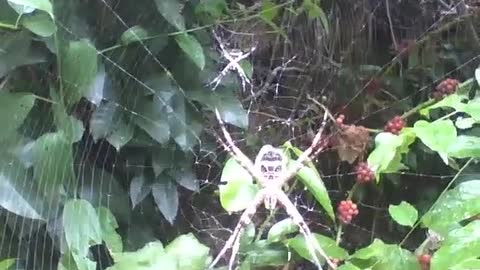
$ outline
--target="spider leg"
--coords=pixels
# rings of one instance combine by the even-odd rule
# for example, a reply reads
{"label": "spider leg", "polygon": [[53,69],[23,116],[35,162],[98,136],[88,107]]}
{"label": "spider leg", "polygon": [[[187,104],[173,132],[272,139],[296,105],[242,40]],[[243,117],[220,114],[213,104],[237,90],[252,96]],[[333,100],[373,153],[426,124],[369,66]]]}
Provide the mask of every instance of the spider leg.
{"label": "spider leg", "polygon": [[215,113],[221,129],[224,136],[226,140],[226,143],[221,140],[220,141],[223,146],[239,164],[251,174],[255,178],[259,181],[262,186],[266,186],[267,183],[262,175],[256,169],[254,165],[250,159],[234,144],[232,138],[226,129],[223,121],[221,118],[219,111],[215,107]]}
{"label": "spider leg", "polygon": [[232,234],[227,241],[222,249],[217,256],[210,265],[207,269],[212,269],[216,265],[220,259],[226,252],[230,248],[232,248],[232,254],[229,263],[229,270],[233,265],[234,260],[239,248],[239,244],[238,242],[241,234],[245,226],[251,223],[251,218],[256,212],[257,208],[263,201],[266,195],[266,190],[260,190],[255,197],[253,201],[244,211],[241,216],[239,221],[236,226]]}
{"label": "spider leg", "polygon": [[336,266],[332,262],[318,243],[305,222],[302,216],[293,204],[285,193],[281,190],[277,190],[276,195],[278,200],[284,207],[288,215],[292,218],[293,222],[299,226],[300,232],[304,235],[305,239],[309,252],[318,268],[321,270],[321,265],[317,258],[316,251],[318,251],[332,269],[336,269]]}

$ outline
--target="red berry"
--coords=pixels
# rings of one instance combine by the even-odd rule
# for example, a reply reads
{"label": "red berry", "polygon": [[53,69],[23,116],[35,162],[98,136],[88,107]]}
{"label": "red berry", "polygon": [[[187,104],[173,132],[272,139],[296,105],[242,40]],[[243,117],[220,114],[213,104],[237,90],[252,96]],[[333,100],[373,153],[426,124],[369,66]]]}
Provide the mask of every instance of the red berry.
{"label": "red berry", "polygon": [[341,222],[346,224],[350,223],[355,216],[359,214],[358,209],[356,204],[354,204],[351,200],[347,200],[345,201],[341,201],[339,204],[337,209],[338,213],[338,217]]}
{"label": "red berry", "polygon": [[361,184],[370,182],[375,179],[375,175],[371,168],[370,168],[366,162],[359,162],[355,168],[356,176],[356,181]]}
{"label": "red berry", "polygon": [[429,254],[423,254],[417,257],[419,263],[420,263],[422,270],[428,270],[430,267],[431,255]]}
{"label": "red berry", "polygon": [[459,81],[454,79],[448,78],[439,83],[435,88],[435,90],[432,94],[434,98],[438,100],[443,98],[455,92],[456,89],[459,83]]}
{"label": "red berry", "polygon": [[406,123],[400,116],[395,116],[394,118],[388,121],[384,128],[384,131],[387,132],[398,135],[401,130],[405,127]]}

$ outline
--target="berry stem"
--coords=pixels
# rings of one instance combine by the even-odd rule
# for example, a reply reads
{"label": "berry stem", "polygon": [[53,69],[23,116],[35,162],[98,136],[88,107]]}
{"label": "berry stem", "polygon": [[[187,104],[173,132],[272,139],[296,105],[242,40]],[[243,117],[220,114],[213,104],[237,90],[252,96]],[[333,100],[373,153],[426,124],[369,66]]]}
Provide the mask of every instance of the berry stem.
{"label": "berry stem", "polygon": [[403,119],[405,119],[421,110],[422,109],[431,105],[437,102],[435,99],[430,99],[420,104],[408,111],[404,113],[401,117]]}

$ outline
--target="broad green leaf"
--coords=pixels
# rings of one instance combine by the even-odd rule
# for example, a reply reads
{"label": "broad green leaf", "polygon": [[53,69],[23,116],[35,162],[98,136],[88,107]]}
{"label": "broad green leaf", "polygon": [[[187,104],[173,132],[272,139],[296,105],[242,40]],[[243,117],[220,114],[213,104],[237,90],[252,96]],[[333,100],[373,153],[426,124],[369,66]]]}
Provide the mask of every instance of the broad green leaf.
{"label": "broad green leaf", "polygon": [[205,58],[202,46],[201,45],[194,36],[186,33],[182,33],[184,34],[177,35],[176,34],[175,39],[180,48],[184,51],[200,70],[202,70],[205,66]]}
{"label": "broad green leaf", "polygon": [[258,269],[262,267],[271,266],[283,266],[287,264],[289,260],[289,256],[287,248],[282,247],[272,246],[267,242],[263,240],[255,241],[248,249],[245,253],[245,258],[242,264],[243,269]]}
{"label": "broad green leaf", "polygon": [[192,233],[180,235],[165,247],[165,252],[176,259],[178,269],[203,270],[207,267],[211,260],[211,258],[209,255],[209,248],[199,242]]}
{"label": "broad green leaf", "polygon": [[389,207],[389,211],[390,215],[395,221],[401,225],[406,226],[410,226],[410,227],[414,225],[418,218],[418,213],[416,209],[410,204],[404,201],[403,201],[398,205],[390,205]]}
{"label": "broad green leaf", "polygon": [[54,34],[57,29],[55,24],[52,19],[47,13],[41,12],[36,12],[31,15],[26,15],[22,17],[21,23],[28,29],[35,34],[44,37],[48,37]]}
{"label": "broad green leaf", "polygon": [[349,262],[347,262],[343,264],[338,267],[337,270],[361,270],[363,269],[359,268],[351,263]]}
{"label": "broad green leaf", "polygon": [[8,259],[4,259],[1,261],[0,262],[0,269],[3,270],[9,270],[15,263],[16,259],[12,258]]}
{"label": "broad green leaf", "polygon": [[452,157],[459,158],[467,158],[471,157],[478,158],[480,157],[480,137],[470,136],[465,135],[461,135],[456,137],[455,141],[449,146],[448,151],[448,155]]}
{"label": "broad green leaf", "polygon": [[184,187],[189,190],[194,191],[199,191],[200,185],[199,187],[200,182],[197,178],[193,171],[190,169],[185,168],[181,168],[176,170],[171,174],[172,178],[174,178],[178,184]]}
{"label": "broad green leaf", "polygon": [[46,61],[45,55],[39,53],[32,44],[32,40],[31,35],[28,31],[20,31],[22,32],[2,33],[2,37],[0,41],[0,55],[1,59],[0,64],[0,77],[4,77],[9,71],[13,70],[18,67],[28,65],[44,62]]}
{"label": "broad green leaf", "polygon": [[[431,265],[431,270],[448,270],[460,265],[468,261],[478,258],[478,252],[480,249],[480,220],[476,220],[461,228],[452,231],[448,233],[439,250],[437,250],[432,258]],[[467,267],[462,269],[468,269]]]}
{"label": "broad green leaf", "polygon": [[459,222],[480,213],[480,180],[470,180],[472,181],[463,182],[453,189],[448,191],[440,198],[432,209],[423,216],[422,221],[428,228],[441,234],[443,237],[450,227],[455,225]]}
{"label": "broad green leaf", "polygon": [[395,244],[386,244],[379,239],[375,239],[373,243],[367,247],[358,250],[350,257],[364,260],[368,260],[371,269],[376,269],[403,270],[407,269],[412,270],[420,270],[420,266],[415,255],[409,251],[402,248]]}
{"label": "broad green leaf", "polygon": [[67,114],[66,110],[62,103],[61,99],[52,87],[50,90],[50,95],[53,101],[57,103],[52,105],[52,108],[54,116],[54,121],[58,131],[63,131],[68,141],[72,143],[77,142],[82,138],[84,131],[83,123],[79,120],[72,116]]}
{"label": "broad green leaf", "polygon": [[[142,129],[146,132],[156,141],[161,144],[168,142],[170,135],[170,129],[168,121],[168,113],[165,108],[166,104],[162,103],[159,99],[154,98],[153,101],[145,99],[140,99],[136,102],[138,108],[135,110],[139,112],[134,118],[134,122]],[[172,113],[170,110],[170,114]]]}
{"label": "broad green leaf", "polygon": [[75,177],[73,169],[73,152],[72,145],[63,132],[57,132],[55,133],[46,133],[35,141],[33,143],[30,151],[32,156],[34,168],[34,175],[37,182],[46,195],[52,198],[59,196],[59,192],[65,187],[71,191],[75,185]]}
{"label": "broad green leaf", "polygon": [[86,257],[82,257],[75,253],[71,252],[67,252],[62,255],[58,263],[58,267],[57,270],[95,270],[96,268],[96,262],[92,261],[88,258]]}
{"label": "broad green leaf", "polygon": [[199,14],[200,13],[204,13],[208,14],[215,19],[220,18],[223,14],[226,9],[227,11],[227,4],[225,0],[205,0],[198,2],[198,3],[195,8],[195,13]]}
{"label": "broad green leaf", "polygon": [[329,30],[329,22],[327,17],[325,13],[322,8],[315,3],[315,0],[304,0],[302,4],[303,9],[305,10],[307,14],[309,19],[314,19],[319,18],[326,32],[327,34]]}
{"label": "broad green leaf", "polygon": [[465,104],[461,101],[465,98],[455,93],[450,95],[435,103],[434,104],[420,110],[420,114],[424,115],[428,117],[429,115],[430,110],[437,108],[448,107],[455,109],[457,111],[463,111],[464,109]]}
{"label": "broad green leaf", "polygon": [[135,208],[149,193],[150,195],[151,189],[151,185],[147,183],[146,182],[145,177],[142,173],[142,175],[136,176],[132,178],[130,185],[130,192],[129,192],[132,205],[132,208]]}
{"label": "broad green leaf", "polygon": [[464,112],[468,114],[477,121],[480,121],[480,97],[479,99],[478,97],[474,99],[469,101],[468,104],[466,104],[464,108]]}
{"label": "broad green leaf", "polygon": [[167,21],[172,25],[178,30],[180,31],[184,31],[186,30],[185,26],[185,22],[184,18],[182,14],[183,4],[182,4],[177,0],[155,0],[155,3],[159,12],[165,19]]}
{"label": "broad green leaf", "polygon": [[229,212],[232,212],[244,210],[250,203],[253,200],[259,189],[257,185],[253,184],[253,177],[233,158],[229,158],[222,170],[221,182],[227,184],[219,186],[220,197],[220,201],[223,208]]}
{"label": "broad green leaf", "polygon": [[89,163],[82,163],[78,168],[78,178],[81,179],[77,188],[77,191],[81,199],[87,200],[95,207],[100,207],[104,206],[109,208],[115,216],[118,221],[122,223],[129,222],[131,221],[131,207],[129,201],[128,193],[114,176],[104,169],[97,167]]}
{"label": "broad green leaf", "polygon": [[156,150],[152,155],[152,166],[154,171],[155,177],[159,176],[162,173],[167,169],[171,169],[173,168],[176,161],[175,152],[167,148],[163,148]]}
{"label": "broad green leaf", "polygon": [[139,25],[135,25],[127,30],[122,34],[120,39],[122,44],[127,45],[136,42],[141,41],[148,37],[148,33],[144,28]]}
{"label": "broad green leaf", "polygon": [[269,230],[267,240],[270,242],[277,242],[283,240],[283,238],[287,236],[288,234],[296,232],[299,230],[298,226],[295,224],[291,218],[286,218],[274,224]]}
{"label": "broad green leaf", "polygon": [[35,97],[33,95],[24,93],[10,93],[3,91],[0,94],[0,120],[2,124],[2,131],[0,134],[0,141],[12,136],[24,121],[33,106],[35,101]]}
{"label": "broad green leaf", "polygon": [[[325,236],[319,234],[313,233],[314,236],[319,245],[325,252],[328,256],[334,258],[342,260],[348,258],[348,252],[336,244],[335,240]],[[299,255],[308,260],[314,262],[310,254],[305,238],[302,234],[298,234],[296,237],[286,240],[285,243],[286,245],[296,251]],[[320,261],[324,261],[324,259],[318,252],[317,256]]]}
{"label": "broad green leaf", "polygon": [[32,219],[36,219],[43,220],[41,213],[37,211],[35,203],[31,203],[33,202],[36,194],[30,194],[29,190],[25,188],[27,181],[32,181],[28,177],[26,172],[19,165],[15,166],[16,162],[12,161],[1,166],[0,171],[0,206],[8,211],[20,216]]}
{"label": "broad green leaf", "polygon": [[223,121],[241,128],[246,128],[248,125],[248,117],[247,113],[243,108],[237,97],[232,94],[232,92],[225,90],[212,91],[198,90],[186,92],[190,98],[199,102],[207,106],[210,110],[214,111],[217,108]]}
{"label": "broad green leaf", "polygon": [[161,179],[161,182],[157,182],[153,184],[151,188],[152,190],[152,194],[154,198],[156,204],[160,211],[169,223],[173,224],[177,214],[179,201],[177,188],[174,182],[169,179]]}
{"label": "broad green leaf", "polygon": [[241,233],[239,241],[240,245],[239,252],[241,252],[246,251],[250,249],[251,245],[254,241],[254,240],[256,233],[255,225],[253,223],[249,223],[251,224],[246,225],[242,233]]}
{"label": "broad green leaf", "polygon": [[434,151],[438,152],[439,155],[446,161],[444,156],[448,153],[448,149],[451,144],[454,143],[457,133],[455,126],[451,120],[443,120],[431,122],[420,120],[415,123],[413,129],[417,137],[427,146]]}
{"label": "broad green leaf", "polygon": [[7,0],[10,2],[16,4],[21,5],[32,8],[41,10],[46,12],[52,17],[50,18],[54,18],[52,6],[49,0]]}
{"label": "broad green leaf", "polygon": [[[327,213],[332,220],[335,221],[335,216],[333,210],[332,204],[327,190],[321,177],[314,165],[314,164],[310,162],[296,173],[298,177]],[[301,155],[304,152],[299,149],[288,144],[286,147],[294,152],[297,157]],[[288,167],[294,166],[296,161],[292,160],[289,160]]]}
{"label": "broad green leaf", "polygon": [[65,234],[65,238],[68,246],[71,251],[77,254],[81,257],[86,257],[90,246],[92,245],[101,244],[102,240],[101,228],[98,217],[92,205],[88,201],[82,200],[70,200],[65,205],[63,212],[63,226]]}
{"label": "broad green leaf", "polygon": [[62,51],[60,58],[61,62],[60,67],[60,73],[64,86],[63,88],[66,107],[70,108],[79,101],[81,97],[85,96],[93,83],[96,76],[98,67],[97,62],[97,51],[94,46],[89,40],[83,39],[79,41],[71,41]]}
{"label": "broad green leaf", "polygon": [[186,103],[185,96],[177,94],[171,98],[173,112],[168,114],[168,119],[171,132],[171,136],[180,147],[184,151],[191,151],[194,146],[199,143],[200,140],[199,135],[202,129],[202,125],[200,121],[197,116],[198,113],[190,104]]}
{"label": "broad green leaf", "polygon": [[103,207],[99,207],[97,210],[97,217],[98,215],[101,231],[101,237],[105,243],[108,248],[110,252],[123,252],[123,245],[121,236],[115,231],[119,226],[114,216],[108,208]]}
{"label": "broad green leaf", "polygon": [[160,269],[179,270],[183,270],[179,268],[178,269],[176,259],[172,256],[165,253],[163,246],[161,242],[152,242],[148,243],[142,248],[133,252],[114,253],[112,256],[114,260],[114,265],[106,269],[109,270],[156,270]]}
{"label": "broad green leaf", "polygon": [[90,128],[92,136],[95,141],[99,139],[104,138],[119,151],[119,150],[133,138],[134,132],[133,126],[125,121],[123,112],[118,105],[112,102],[107,102],[101,104],[92,115],[90,119]]}
{"label": "broad green leaf", "polygon": [[480,259],[469,259],[471,260],[466,260],[461,263],[458,265],[452,267],[451,269],[454,270],[461,270],[470,269],[468,270],[480,269]]}

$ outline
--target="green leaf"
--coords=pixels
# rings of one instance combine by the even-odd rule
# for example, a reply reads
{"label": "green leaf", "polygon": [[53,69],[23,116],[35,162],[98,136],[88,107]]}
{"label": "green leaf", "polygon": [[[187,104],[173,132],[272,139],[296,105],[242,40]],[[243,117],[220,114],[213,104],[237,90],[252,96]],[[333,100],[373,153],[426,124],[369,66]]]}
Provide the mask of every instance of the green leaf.
{"label": "green leaf", "polygon": [[149,193],[150,195],[151,189],[151,185],[147,184],[145,180],[145,176],[142,174],[143,175],[133,177],[130,184],[130,192],[129,192],[132,205],[132,208],[135,208]]}
{"label": "green leaf", "polygon": [[[401,270],[409,269],[410,270],[420,270],[420,266],[415,255],[409,251],[402,248],[395,244],[384,244],[380,239],[375,239],[373,243],[367,247],[358,250],[350,257],[364,260],[368,260],[368,266],[372,267],[372,269],[378,269]],[[365,267],[364,269],[370,269]]]}
{"label": "green leaf", "polygon": [[262,267],[271,266],[285,266],[289,261],[289,254],[287,250],[282,246],[271,246],[268,242],[263,240],[259,240],[254,242],[248,249],[245,253],[245,258],[242,264],[243,269],[258,269]]}
{"label": "green leaf", "polygon": [[395,221],[401,225],[405,226],[409,226],[411,227],[414,225],[418,218],[418,213],[416,209],[411,205],[408,203],[404,201],[403,201],[398,205],[390,205],[389,208],[389,212],[391,216]]}
{"label": "green leaf", "polygon": [[475,70],[475,78],[477,82],[478,85],[480,85],[480,67],[476,67],[478,68]]}
{"label": "green leaf", "polygon": [[176,260],[178,269],[203,270],[207,267],[211,260],[209,256],[209,248],[199,242],[192,233],[187,234],[179,236],[165,247],[165,251],[168,255],[173,256]]}
{"label": "green leaf", "polygon": [[[313,233],[314,236],[319,245],[325,252],[328,256],[334,258],[342,260],[348,258],[348,252],[336,244],[336,241],[330,238],[319,234]],[[298,234],[296,237],[289,239],[284,243],[291,248],[302,257],[312,262],[314,262],[310,254],[305,238],[302,234]],[[320,261],[324,261],[324,258],[319,254],[316,255]]]}
{"label": "green leaf", "polygon": [[381,173],[394,172],[403,168],[400,162],[402,154],[408,152],[409,145],[414,142],[415,138],[414,134],[408,129],[404,129],[401,134],[395,135],[391,133],[383,132],[379,133],[375,138],[375,149],[372,151],[367,159],[367,163],[375,173],[375,177],[378,183],[379,182]]}
{"label": "green leaf", "polygon": [[289,234],[292,233],[297,232],[299,229],[297,225],[295,224],[291,218],[286,218],[274,224],[270,229],[268,233],[267,241],[271,242],[271,243],[280,241]]}
{"label": "green leaf", "polygon": [[32,43],[31,34],[27,31],[21,31],[23,32],[6,33],[2,33],[2,38],[0,41],[0,54],[1,58],[0,67],[0,77],[4,77],[9,71],[13,70],[18,67],[28,65],[45,62],[45,55],[39,53],[33,48]]}
{"label": "green leaf", "polygon": [[158,182],[153,184],[151,188],[152,190],[152,194],[154,198],[156,204],[160,211],[169,223],[173,224],[177,214],[179,201],[178,198],[178,193],[177,188],[174,182],[169,179],[163,179],[162,182]]}
{"label": "green leaf", "polygon": [[102,240],[101,235],[101,229],[98,217],[92,205],[88,201],[82,200],[70,200],[65,205],[63,212],[63,226],[65,234],[65,239],[70,250],[82,257],[86,257],[90,246],[92,245],[101,244]]}
{"label": "green leaf", "polygon": [[60,190],[64,188],[71,189],[75,186],[75,175],[73,169],[73,151],[71,143],[67,138],[63,132],[58,132],[54,133],[46,133],[33,142],[30,149],[34,167],[34,176],[40,187],[44,192],[46,196],[51,196],[51,200],[59,195]]}
{"label": "green leaf", "polygon": [[134,252],[127,252],[112,254],[115,264],[112,266],[107,268],[107,270],[156,270],[160,269],[179,270],[183,270],[179,268],[178,269],[176,259],[172,256],[165,253],[163,246],[161,242],[151,242],[146,244],[143,248]]}
{"label": "green leaf", "polygon": [[234,96],[232,92],[224,90],[212,91],[198,90],[186,92],[190,98],[199,102],[207,106],[210,110],[214,111],[217,108],[223,121],[241,128],[246,128],[248,125],[248,116],[247,112],[243,109],[242,105],[236,96]]}
{"label": "green leaf", "polygon": [[273,19],[277,16],[280,9],[280,8],[273,3],[269,0],[263,0],[262,3],[262,9],[259,15],[264,20],[268,22],[272,22]]}
{"label": "green leaf", "polygon": [[141,41],[147,38],[148,37],[148,33],[144,28],[139,25],[136,25],[123,32],[120,39],[121,40],[121,44],[126,45],[128,45],[132,43]]}
{"label": "green leaf", "polygon": [[124,119],[124,114],[118,105],[112,102],[107,102],[101,104],[92,115],[90,119],[90,128],[92,136],[95,141],[98,141],[98,139],[105,138],[111,145],[115,147],[118,151],[133,138],[134,132],[133,126],[127,123]]}
{"label": "green leaf", "polygon": [[[332,204],[327,190],[321,177],[314,165],[311,162],[305,166],[296,173],[298,177],[327,213],[332,220],[335,221],[335,216],[333,210]],[[296,156],[300,156],[304,152],[297,148],[290,145],[287,146],[287,148],[293,151]],[[295,166],[293,165],[297,162],[293,160],[289,160],[288,167]]]}
{"label": "green leaf", "polygon": [[259,189],[257,185],[253,184],[253,177],[233,158],[229,158],[222,170],[221,183],[226,182],[226,184],[219,187],[220,197],[220,201],[223,208],[229,212],[241,211],[245,209],[255,197]]}
{"label": "green leaf", "polygon": [[194,191],[199,191],[200,185],[199,187],[200,182],[197,178],[193,171],[190,169],[185,168],[181,168],[174,171],[174,173],[170,176],[175,179],[178,184],[184,187],[189,190]]}
{"label": "green leaf", "polygon": [[68,115],[60,97],[58,95],[53,88],[50,91],[50,95],[53,101],[57,103],[52,105],[53,112],[54,116],[54,120],[58,131],[63,131],[68,141],[72,143],[77,142],[82,138],[84,131],[83,123],[79,120],[72,116]]}
{"label": "green leaf", "polygon": [[115,231],[119,226],[114,216],[108,208],[103,207],[99,207],[97,210],[97,217],[98,215],[101,231],[101,237],[105,243],[108,248],[110,252],[123,252],[123,245],[121,236]]}
{"label": "green leaf", "polygon": [[451,269],[454,270],[461,270],[470,269],[468,270],[480,269],[480,259],[469,259],[471,260],[466,260],[461,263],[458,265],[452,267]]}
{"label": "green leaf", "polygon": [[184,34],[177,35],[176,34],[175,39],[180,48],[183,50],[196,65],[201,71],[205,66],[205,58],[202,46],[201,45],[194,36],[186,33],[182,33]]}
{"label": "green leaf", "polygon": [[171,136],[180,147],[184,151],[192,151],[192,149],[200,140],[199,135],[202,129],[202,125],[200,121],[197,117],[197,113],[193,107],[186,103],[185,96],[176,94],[171,99],[173,113],[168,114],[168,119],[171,132]]}
{"label": "green leaf", "polygon": [[181,14],[183,7],[183,5],[177,0],[155,0],[155,3],[160,14],[172,25],[178,30],[180,31],[184,31],[186,30],[185,25],[185,21],[183,15]]}
{"label": "green leaf", "polygon": [[470,136],[465,135],[461,135],[456,137],[455,141],[449,146],[448,150],[448,154],[450,157],[461,158],[467,158],[471,157],[478,158],[480,157],[480,137]]}
{"label": "green leaf", "polygon": [[430,109],[431,110],[436,108],[449,107],[454,109],[457,111],[463,111],[466,104],[461,101],[465,98],[455,93],[450,95],[439,101],[434,104],[420,110],[420,114],[427,116],[429,116]]}
{"label": "green leaf", "polygon": [[31,15],[26,15],[22,16],[22,22],[21,20],[22,25],[28,29],[35,34],[43,37],[47,37],[51,36],[55,33],[57,29],[55,24],[52,19],[47,13],[41,12],[36,12]]}
{"label": "green leaf", "polygon": [[453,189],[446,192],[444,196],[440,197],[432,209],[423,216],[422,221],[428,228],[445,236],[450,227],[454,226],[459,222],[480,213],[480,180],[470,180],[472,181],[463,182]]}
{"label": "green leaf", "polygon": [[[478,258],[478,252],[480,249],[480,221],[476,220],[461,228],[449,232],[442,245],[435,253],[431,261],[431,270],[449,270],[466,262]],[[470,268],[461,268],[465,270]]]}
{"label": "green leaf", "polygon": [[351,263],[349,262],[347,262],[343,264],[338,267],[337,270],[362,270],[362,269],[357,267]]}
{"label": "green leaf", "polygon": [[3,91],[0,94],[0,120],[2,124],[2,131],[0,134],[0,141],[4,140],[10,136],[14,135],[16,131],[24,121],[33,106],[35,101],[35,97],[31,94],[17,93],[11,93]]}
{"label": "green leaf", "polygon": [[204,13],[208,14],[215,19],[220,18],[227,9],[227,3],[223,0],[203,0],[198,3],[195,8],[195,13],[199,14],[200,13]]}
{"label": "green leaf", "polygon": [[16,260],[15,258],[12,258],[8,259],[4,259],[1,261],[0,262],[0,269],[3,270],[8,270],[15,264]]}
{"label": "green leaf", "polygon": [[79,41],[72,41],[62,50],[60,69],[60,75],[64,85],[65,105],[69,108],[78,102],[81,97],[85,96],[93,83],[96,76],[98,67],[97,62],[97,50],[89,40],[83,39]]}
{"label": "green leaf", "polygon": [[142,129],[149,134],[151,138],[152,138],[161,144],[167,143],[170,137],[170,129],[168,121],[168,112],[166,112],[166,104],[162,102],[158,99],[154,97],[153,101],[144,99],[140,99],[136,102],[137,104],[137,109],[135,110],[138,114],[133,118],[135,123]]}
{"label": "green leaf", "polygon": [[50,15],[52,19],[54,18],[52,6],[49,0],[9,0],[7,1],[16,4],[21,5],[32,8],[42,10],[46,12]]}
{"label": "green leaf", "polygon": [[322,8],[317,5],[314,1],[315,0],[304,0],[302,4],[302,8],[306,11],[307,14],[309,19],[314,19],[319,18],[322,24],[322,25],[328,35],[329,27],[329,22],[327,17],[325,13]]}
{"label": "green leaf", "polygon": [[414,125],[413,130],[423,143],[431,149],[439,154],[446,163],[447,163],[445,156],[448,152],[449,146],[455,141],[457,134],[456,128],[451,120],[443,120],[431,122],[431,123],[423,120],[419,120]]}

